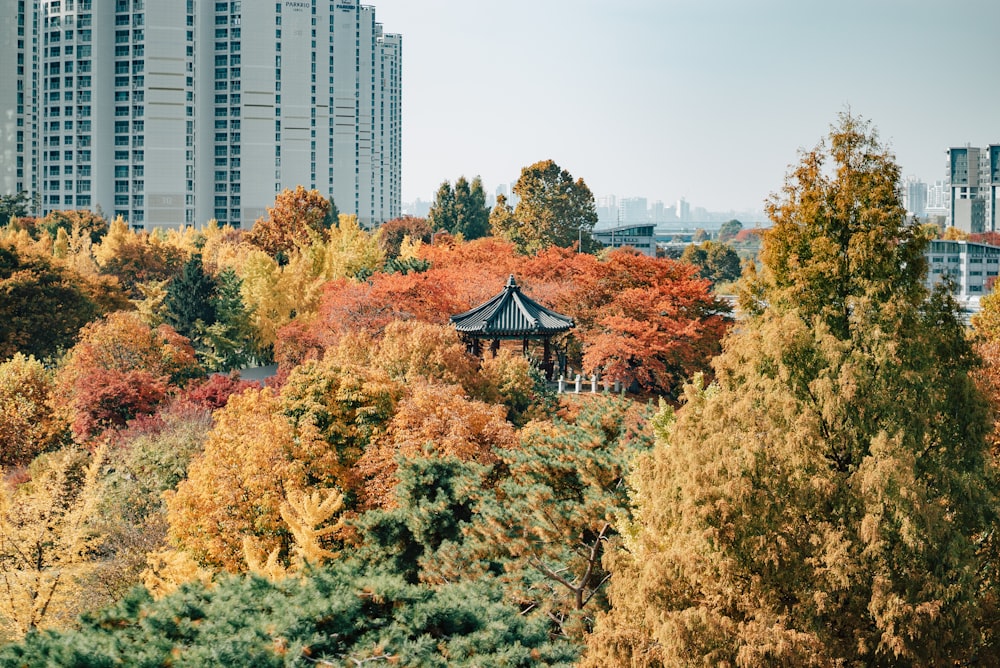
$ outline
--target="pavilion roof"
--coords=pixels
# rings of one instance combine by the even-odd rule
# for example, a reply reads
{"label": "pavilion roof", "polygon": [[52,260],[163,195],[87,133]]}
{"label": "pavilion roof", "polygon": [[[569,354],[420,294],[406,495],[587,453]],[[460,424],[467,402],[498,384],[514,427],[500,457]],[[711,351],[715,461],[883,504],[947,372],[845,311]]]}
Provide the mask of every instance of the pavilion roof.
{"label": "pavilion roof", "polygon": [[572,318],[552,311],[524,295],[511,274],[503,291],[482,304],[466,312],[451,316],[451,321],[458,332],[468,334],[480,338],[521,338],[544,337],[565,331],[575,326]]}

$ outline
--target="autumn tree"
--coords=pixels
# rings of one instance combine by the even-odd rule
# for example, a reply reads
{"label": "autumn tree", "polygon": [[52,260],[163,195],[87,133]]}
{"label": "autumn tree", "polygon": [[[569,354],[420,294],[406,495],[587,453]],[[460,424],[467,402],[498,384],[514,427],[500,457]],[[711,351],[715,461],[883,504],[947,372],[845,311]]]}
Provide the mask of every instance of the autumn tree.
{"label": "autumn tree", "polygon": [[99,499],[99,476],[104,454],[100,449],[89,461],[86,455],[74,450],[62,450],[35,461],[30,470],[30,480],[14,487],[5,482],[0,489],[0,618],[11,635],[18,637],[35,630],[59,624],[68,624],[80,610],[81,581],[95,557],[99,538],[94,529]]}
{"label": "autumn tree", "polygon": [[399,255],[404,238],[408,237],[413,241],[430,242],[433,230],[427,220],[423,218],[407,216],[386,221],[379,229],[379,241],[385,254],[391,258]]}
{"label": "autumn tree", "polygon": [[[551,160],[545,160],[523,168],[520,176],[513,189],[519,199],[511,215],[505,215],[503,208],[499,213],[495,208],[491,220],[493,235],[504,238],[516,244],[522,252],[531,253],[553,245],[567,248],[582,239],[585,251],[593,247],[591,232],[597,221],[597,217],[593,194],[582,179],[573,180],[572,175]],[[506,206],[506,202],[497,202],[498,207]]]}
{"label": "autumn tree", "polygon": [[55,394],[58,411],[72,426],[74,436],[81,442],[110,428],[120,428],[139,415],[151,413],[174,389],[193,377],[202,373],[189,342],[169,327],[149,328],[134,312],[117,312],[84,328],[76,345],[69,351],[64,365],[58,373]]}
{"label": "autumn tree", "polygon": [[108,232],[94,250],[94,255],[102,274],[118,277],[123,289],[134,299],[141,298],[140,284],[152,281],[167,280],[179,273],[188,259],[188,254],[185,250],[167,242],[158,235],[130,230],[120,217],[111,223]]}
{"label": "autumn tree", "polygon": [[358,472],[364,479],[363,498],[369,507],[391,507],[394,501],[397,462],[423,456],[452,456],[464,461],[472,461],[486,465],[495,464],[499,450],[512,447],[515,442],[514,428],[505,420],[506,410],[503,406],[468,399],[460,386],[431,384],[425,381],[410,389],[409,395],[401,400],[384,433],[379,435],[364,452],[357,464]]}
{"label": "autumn tree", "polygon": [[70,211],[52,211],[39,222],[39,227],[54,238],[58,235],[58,230],[62,229],[67,235],[78,234],[86,235],[92,243],[99,243],[109,229],[109,222],[102,217],[88,210],[72,210]]}
{"label": "autumn tree", "polygon": [[202,453],[196,456],[190,464],[186,478],[166,500],[170,539],[174,545],[190,553],[201,563],[235,572],[246,568],[242,541],[246,537],[253,538],[266,553],[276,548],[287,549],[290,541],[289,532],[279,516],[286,488],[302,488],[302,470],[290,457],[295,437],[286,418],[281,414],[277,398],[270,389],[247,391],[232,398],[226,407],[216,413],[215,424],[209,433]]}
{"label": "autumn tree", "polygon": [[102,311],[83,288],[81,279],[72,272],[38,256],[19,252],[13,248],[0,245],[0,360],[6,359],[18,352],[40,358],[48,357],[71,345],[80,327],[99,316]]}
{"label": "autumn tree", "polygon": [[53,414],[50,406],[53,383],[52,374],[35,358],[18,353],[8,360],[0,364],[0,466],[7,467],[27,464],[38,454],[57,445],[64,437],[65,427]]}
{"label": "autumn tree", "polygon": [[331,209],[331,202],[325,198],[316,190],[307,190],[301,185],[292,190],[286,189],[276,196],[274,206],[267,209],[267,216],[257,219],[247,238],[250,242],[272,256],[276,256],[280,253],[286,254],[298,245],[308,243],[314,235],[323,238],[327,229],[327,216]]}
{"label": "autumn tree", "polygon": [[598,620],[584,665],[833,665],[940,666],[991,664],[997,660],[988,603],[990,565],[980,545],[995,532],[996,479],[987,462],[985,405],[969,374],[975,363],[954,302],[944,293],[929,295],[924,286],[926,236],[907,219],[898,194],[899,168],[867,123],[844,113],[824,144],[805,153],[767,209],[775,226],[765,236],[756,302],[715,363],[715,385],[689,384],[675,421],[667,412],[660,416],[655,449],[638,461],[631,477],[636,520],[624,526],[624,547],[610,557],[612,610]]}

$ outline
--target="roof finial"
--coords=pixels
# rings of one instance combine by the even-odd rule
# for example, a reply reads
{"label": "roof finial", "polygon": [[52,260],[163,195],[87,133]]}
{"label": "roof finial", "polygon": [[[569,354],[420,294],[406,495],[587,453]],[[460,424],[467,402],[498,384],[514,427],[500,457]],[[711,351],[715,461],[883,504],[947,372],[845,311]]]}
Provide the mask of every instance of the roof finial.
{"label": "roof finial", "polygon": [[513,273],[509,275],[508,281],[506,285],[507,288],[517,288],[517,284]]}

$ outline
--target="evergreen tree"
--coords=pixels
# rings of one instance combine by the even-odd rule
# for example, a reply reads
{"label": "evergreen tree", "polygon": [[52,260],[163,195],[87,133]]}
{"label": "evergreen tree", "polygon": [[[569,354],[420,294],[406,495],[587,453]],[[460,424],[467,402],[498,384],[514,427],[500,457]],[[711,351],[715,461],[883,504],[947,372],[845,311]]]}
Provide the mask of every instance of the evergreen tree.
{"label": "evergreen tree", "polygon": [[438,230],[453,231],[456,226],[457,219],[455,211],[455,193],[451,186],[450,182],[444,181],[439,187],[429,211],[427,219],[433,229]]}
{"label": "evergreen tree", "polygon": [[996,530],[996,478],[987,460],[985,405],[969,374],[976,365],[954,303],[945,293],[929,295],[923,285],[926,236],[907,220],[898,193],[899,167],[866,123],[844,114],[825,143],[805,154],[769,207],[774,226],[764,239],[763,271],[748,292],[753,313],[728,340],[716,364],[717,382],[709,388],[691,384],[677,416],[661,415],[655,450],[639,461],[631,478],[637,521],[627,526],[625,548],[612,556],[612,610],[597,623],[584,665],[688,665],[943,666],[996,664],[991,566],[983,547]]}
{"label": "evergreen tree", "polygon": [[165,304],[167,309],[166,320],[177,332],[194,341],[202,329],[216,321],[216,282],[205,273],[200,255],[194,255],[184,266],[180,274],[170,282],[165,299]]}

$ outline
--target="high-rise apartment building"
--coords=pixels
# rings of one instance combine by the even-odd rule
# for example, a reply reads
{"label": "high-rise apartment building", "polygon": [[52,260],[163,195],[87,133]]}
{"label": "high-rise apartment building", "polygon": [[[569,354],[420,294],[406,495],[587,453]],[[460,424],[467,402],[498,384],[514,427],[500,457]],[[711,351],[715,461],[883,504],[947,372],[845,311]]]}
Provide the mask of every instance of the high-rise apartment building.
{"label": "high-rise apartment building", "polygon": [[0,0],[0,158],[0,191],[39,193],[42,216],[52,210],[100,207],[107,216],[121,215],[136,227],[162,227],[204,223],[209,219],[248,227],[272,204],[277,191],[301,185],[332,195],[341,213],[356,213],[363,225],[375,225],[400,214],[401,120],[401,37],[384,33],[373,8],[350,0]]}
{"label": "high-rise apartment building", "polygon": [[967,146],[950,148],[947,152],[946,170],[949,198],[948,224],[971,233],[999,231],[997,197],[1000,186],[1000,145],[993,144],[983,148]]}

